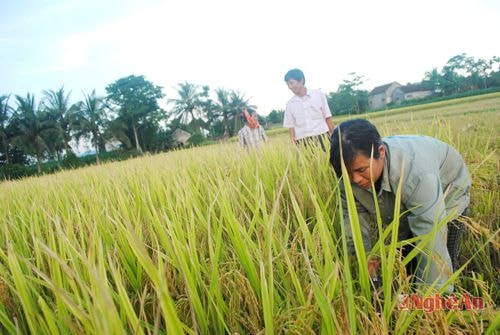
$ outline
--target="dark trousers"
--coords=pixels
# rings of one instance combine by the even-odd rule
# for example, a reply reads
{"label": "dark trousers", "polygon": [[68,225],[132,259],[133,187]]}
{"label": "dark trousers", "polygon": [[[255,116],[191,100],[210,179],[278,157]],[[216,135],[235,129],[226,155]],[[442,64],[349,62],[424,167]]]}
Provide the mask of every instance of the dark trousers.
{"label": "dark trousers", "polygon": [[296,144],[300,146],[308,147],[315,146],[319,146],[323,149],[322,150],[326,152],[326,146],[325,142],[328,142],[329,138],[327,133],[325,133],[320,135],[308,137],[303,138],[296,141]]}
{"label": "dark trousers", "polygon": [[[451,259],[453,271],[457,271],[460,266],[459,257],[459,250],[461,242],[462,237],[466,229],[465,224],[457,219],[450,221],[447,225],[447,248]],[[406,266],[407,273],[412,275],[416,273],[417,267],[417,258],[415,258]],[[403,257],[406,257],[413,249],[413,245],[405,245],[402,250]],[[461,216],[467,215],[468,209],[465,209]]]}

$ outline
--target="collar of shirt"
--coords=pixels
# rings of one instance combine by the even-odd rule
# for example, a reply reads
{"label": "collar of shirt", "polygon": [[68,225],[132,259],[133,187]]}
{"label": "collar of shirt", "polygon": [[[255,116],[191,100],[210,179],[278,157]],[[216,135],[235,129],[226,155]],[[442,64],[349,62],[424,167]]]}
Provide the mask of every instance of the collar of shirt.
{"label": "collar of shirt", "polygon": [[295,94],[292,98],[294,100],[302,100],[306,97],[310,98],[308,97],[310,97],[309,91],[306,87],[306,94],[303,96],[302,97]]}
{"label": "collar of shirt", "polygon": [[385,150],[384,166],[382,174],[382,182],[380,190],[378,194],[379,195],[384,191],[388,192],[392,192],[392,188],[390,184],[389,176],[390,166],[390,153],[388,145],[385,143],[383,143]]}

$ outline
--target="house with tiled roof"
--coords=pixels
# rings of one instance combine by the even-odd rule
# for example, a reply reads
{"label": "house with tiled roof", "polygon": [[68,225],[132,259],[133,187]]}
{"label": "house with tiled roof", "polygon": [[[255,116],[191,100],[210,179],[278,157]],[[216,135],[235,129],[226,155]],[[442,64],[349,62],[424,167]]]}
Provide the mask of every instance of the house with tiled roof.
{"label": "house with tiled roof", "polygon": [[376,87],[369,93],[368,101],[370,109],[375,109],[380,108],[392,103],[397,104],[403,100],[404,100],[404,93],[401,89],[402,85],[397,82],[393,82],[391,83]]}
{"label": "house with tiled roof", "polygon": [[183,147],[188,145],[189,143],[189,139],[191,136],[192,135],[188,132],[179,128],[178,128],[173,132],[172,136],[175,142],[177,147]]}
{"label": "house with tiled roof", "polygon": [[408,84],[399,88],[403,91],[405,100],[420,99],[422,99],[431,95],[432,95],[432,91],[421,84],[420,83],[417,83],[413,84]]}

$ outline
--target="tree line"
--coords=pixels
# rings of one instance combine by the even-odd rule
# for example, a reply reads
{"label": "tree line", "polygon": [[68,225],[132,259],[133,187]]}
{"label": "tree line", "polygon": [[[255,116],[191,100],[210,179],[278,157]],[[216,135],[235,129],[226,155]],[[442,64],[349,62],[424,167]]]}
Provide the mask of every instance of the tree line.
{"label": "tree line", "polygon": [[[500,57],[495,56],[488,60],[474,58],[463,53],[458,55],[451,57],[443,67],[439,71],[436,67],[425,73],[423,80],[419,83],[423,89],[431,91],[432,95],[426,98],[427,101],[438,98],[443,98],[460,95],[471,91],[484,90],[500,87]],[[331,110],[334,115],[348,114],[359,114],[369,111],[369,92],[358,88],[364,83],[363,76],[354,73],[350,73],[349,78],[344,80],[339,86],[337,91],[328,94],[328,102]],[[419,101],[409,101],[409,103],[415,103]]]}
{"label": "tree line", "polygon": [[[122,151],[132,154],[166,151],[177,146],[172,133],[177,129],[183,129],[191,133],[190,144],[197,145],[204,141],[228,138],[235,135],[242,125],[239,115],[244,107],[252,106],[244,94],[238,91],[216,88],[212,97],[210,87],[186,82],[177,84],[177,98],[166,99],[171,108],[167,111],[160,107],[159,101],[165,97],[162,88],[140,76],[131,75],[106,85],[106,96],[98,96],[95,91],[84,93],[82,99],[75,103],[70,103],[70,94],[63,88],[43,91],[42,98],[37,102],[34,95],[29,93],[24,96],[0,95],[0,177],[15,177],[17,173],[9,173],[13,166],[35,165],[38,173],[42,172],[42,162],[49,160],[56,161],[59,166],[79,161],[74,152],[80,140],[84,140],[91,144],[95,153],[94,162],[99,163],[108,143],[118,143]],[[432,98],[455,95],[472,90],[500,87],[500,57],[494,57],[490,60],[475,59],[464,54],[451,57],[441,70],[433,69],[425,74],[421,84],[433,92]],[[328,103],[333,114],[360,114],[368,111],[368,91],[359,89],[363,82],[363,76],[352,73],[339,86],[337,91],[327,93]],[[282,124],[284,110],[274,110],[259,121],[265,124]]]}
{"label": "tree line", "polygon": [[[177,146],[172,134],[178,128],[188,131],[191,135],[190,142],[195,145],[204,140],[226,138],[234,135],[242,125],[239,115],[243,108],[249,106],[249,102],[241,92],[221,88],[215,89],[215,99],[210,98],[210,88],[186,82],[178,84],[176,88],[178,97],[167,101],[172,107],[169,112],[160,107],[159,100],[165,97],[161,87],[153,84],[142,76],[129,75],[106,86],[106,96],[98,96],[95,91],[84,93],[82,100],[72,104],[69,99],[71,94],[62,87],[57,90],[46,90],[38,103],[30,92],[25,97],[17,95],[13,97],[6,95],[0,96],[0,167],[4,167],[4,172],[14,165],[28,165],[32,163],[37,166],[37,172],[41,174],[43,161],[52,160],[63,163],[76,160],[75,152],[81,139],[91,144],[95,153],[95,161],[99,164],[101,155],[106,149],[106,144],[111,142],[118,143],[120,148],[133,154],[166,151]],[[274,111],[266,118],[262,118],[262,122],[282,123],[282,112]]]}

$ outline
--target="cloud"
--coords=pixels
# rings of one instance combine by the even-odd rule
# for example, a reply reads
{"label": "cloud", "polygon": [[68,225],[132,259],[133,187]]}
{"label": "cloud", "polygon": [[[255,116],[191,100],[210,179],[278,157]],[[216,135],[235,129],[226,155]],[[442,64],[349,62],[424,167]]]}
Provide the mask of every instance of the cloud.
{"label": "cloud", "polygon": [[130,66],[144,58],[144,55],[149,53],[153,55],[160,53],[159,42],[161,31],[161,18],[153,10],[148,13],[140,12],[110,21],[102,25],[94,26],[92,30],[74,33],[61,37],[54,43],[53,52],[55,60],[44,72],[60,72],[81,69],[89,65],[91,61],[103,62],[113,66]]}
{"label": "cloud", "polygon": [[9,71],[13,74],[6,84],[21,78],[24,86],[41,81],[48,87],[58,83],[74,83],[75,89],[99,87],[128,74],[144,75],[156,84],[164,87],[168,96],[173,97],[177,83],[187,81],[192,83],[241,91],[266,112],[273,108],[282,108],[290,94],[282,78],[288,68],[299,67],[305,70],[308,86],[334,92],[350,71],[365,76],[366,90],[393,80],[404,82],[421,80],[425,72],[435,67],[442,67],[451,56],[464,52],[471,56],[488,58],[498,54],[498,43],[494,43],[500,7],[484,0],[472,5],[466,0],[423,0],[418,3],[402,5],[398,0],[368,1],[361,0],[345,1],[310,0],[306,6],[299,0],[275,1],[193,0],[173,1],[145,0],[140,3],[132,0],[99,2],[95,0],[75,0],[72,6],[38,6],[36,25],[24,15],[22,35],[13,40],[4,32],[0,45],[16,43],[3,49],[4,74]]}

